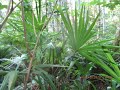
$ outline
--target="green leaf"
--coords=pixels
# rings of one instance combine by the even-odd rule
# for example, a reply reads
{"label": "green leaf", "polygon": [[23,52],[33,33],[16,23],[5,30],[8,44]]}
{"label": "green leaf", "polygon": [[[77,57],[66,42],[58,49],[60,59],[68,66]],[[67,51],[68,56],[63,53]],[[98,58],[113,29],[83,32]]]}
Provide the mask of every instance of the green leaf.
{"label": "green leaf", "polygon": [[7,83],[8,85],[8,90],[13,90],[14,88],[15,83],[17,78],[18,72],[19,71],[11,71],[6,75],[5,75],[4,79],[1,85],[0,90],[6,90],[7,89],[6,85],[7,87]]}
{"label": "green leaf", "polygon": [[5,77],[4,75],[4,79],[1,85],[0,90],[6,90],[7,89],[6,85],[7,86],[9,80],[9,76],[8,73]]}
{"label": "green leaf", "polygon": [[8,90],[13,90],[14,88],[15,83],[17,78],[18,72],[19,71],[11,71],[9,74],[9,79],[8,86]]}
{"label": "green leaf", "polygon": [[77,61],[71,61],[70,66],[69,64],[68,70],[70,70],[76,62]]}
{"label": "green leaf", "polygon": [[41,68],[45,68],[48,67],[46,68],[55,67],[69,67],[67,66],[59,65],[47,64],[40,64],[33,67],[38,68],[38,67]]}
{"label": "green leaf", "polygon": [[95,63],[100,66],[108,73],[119,83],[120,83],[120,76],[119,76],[106,64],[99,58],[97,56],[91,55],[90,55],[86,53],[81,52],[80,54],[84,56],[89,60]]}
{"label": "green leaf", "polygon": [[[109,61],[113,63],[110,63],[111,67],[113,67],[114,70],[119,77],[120,75],[120,70],[117,63],[116,63],[110,53],[105,53]],[[105,50],[109,51],[106,49],[105,49]]]}
{"label": "green leaf", "polygon": [[[34,73],[41,76],[44,80],[46,83],[47,81],[47,85],[46,86],[50,85],[50,86],[52,90],[56,90],[56,88],[55,84],[54,84],[52,79],[50,75],[45,71],[41,69],[37,70],[34,70],[33,73]],[[38,69],[38,68],[37,67],[37,69]]]}

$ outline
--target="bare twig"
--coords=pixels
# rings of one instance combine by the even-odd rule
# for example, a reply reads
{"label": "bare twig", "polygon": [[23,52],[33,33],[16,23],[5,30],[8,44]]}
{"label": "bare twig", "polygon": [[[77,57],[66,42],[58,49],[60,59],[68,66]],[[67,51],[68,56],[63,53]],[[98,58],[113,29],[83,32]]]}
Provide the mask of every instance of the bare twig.
{"label": "bare twig", "polygon": [[[6,22],[7,22],[8,18],[14,10],[22,1],[22,0],[18,2],[20,3],[17,3],[13,8],[13,0],[12,0],[12,4],[11,9],[10,8],[10,3],[11,5],[11,0],[10,1],[9,6],[8,7],[8,12],[6,16],[2,22],[1,24],[0,22],[0,32],[2,32],[2,28]],[[10,11],[9,10],[10,9]]]}
{"label": "bare twig", "polygon": [[29,47],[27,39],[27,34],[26,30],[25,17],[24,12],[23,1],[21,4],[22,16],[22,20],[24,31],[24,37],[27,50],[29,56],[32,57]]}
{"label": "bare twig", "polygon": [[8,6],[6,16],[10,11],[10,7],[12,0],[10,0]]}
{"label": "bare twig", "polygon": [[[41,33],[41,31],[43,31],[45,29],[49,22],[54,12],[54,8],[52,12],[52,13],[48,19],[44,24],[41,30],[38,35],[37,36],[36,44],[35,45],[33,50],[32,57],[30,59],[30,63],[29,64],[27,73],[24,85],[24,90],[26,90],[27,86],[28,78],[29,80],[30,72],[32,67],[32,63],[34,58],[35,52],[36,51],[39,40]],[[57,1],[59,0],[56,0],[55,7],[57,5]]]}
{"label": "bare twig", "polygon": [[[31,60],[32,62],[33,56],[31,52],[30,53],[29,45],[27,40],[27,36],[26,27],[25,20],[24,9],[23,4],[23,0],[22,1],[21,5],[22,13],[22,20],[24,31],[24,35],[26,47],[28,54],[30,58],[30,64],[29,62],[28,72],[26,73],[31,73],[30,72],[30,69],[29,71],[30,66],[32,66]],[[27,82],[29,78],[27,77],[29,77],[28,74],[27,74],[26,78],[24,82],[24,90],[26,90],[27,86]]]}

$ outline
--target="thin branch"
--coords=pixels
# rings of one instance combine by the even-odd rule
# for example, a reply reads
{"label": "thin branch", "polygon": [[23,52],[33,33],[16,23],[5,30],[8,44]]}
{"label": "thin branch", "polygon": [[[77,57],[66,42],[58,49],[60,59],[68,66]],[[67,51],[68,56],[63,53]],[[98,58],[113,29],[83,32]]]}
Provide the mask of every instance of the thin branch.
{"label": "thin branch", "polygon": [[[1,24],[0,22],[0,32],[2,32],[2,28],[6,22],[7,22],[8,18],[14,10],[22,1],[22,0],[13,7],[13,0],[12,1],[12,9],[11,7],[10,12],[8,9],[9,12],[8,13],[2,22]],[[9,10],[9,7],[8,8]]]}
{"label": "thin branch", "polygon": [[[52,16],[54,13],[54,8],[52,12],[52,13],[46,22],[46,24],[45,22],[42,28],[37,37],[36,43],[33,50],[32,57],[30,59],[30,63],[29,64],[27,73],[24,85],[24,89],[22,90],[26,90],[27,86],[28,78],[29,80],[30,72],[32,67],[32,63],[34,58],[35,52],[36,51],[39,40],[41,34],[41,30],[42,31],[45,29],[49,22],[52,17]],[[56,0],[55,7],[57,5],[57,1],[59,0]]]}
{"label": "thin branch", "polygon": [[21,4],[22,16],[22,20],[24,31],[24,36],[26,47],[27,51],[29,56],[32,57],[29,47],[27,39],[27,34],[26,30],[27,32],[25,21],[25,17],[24,12],[23,1]]}
{"label": "thin branch", "polygon": [[13,2],[15,1],[12,0],[11,12],[12,10],[13,12]]}
{"label": "thin branch", "polygon": [[6,16],[10,11],[10,7],[12,0],[10,0],[8,6]]}
{"label": "thin branch", "polygon": [[24,31],[24,35],[26,47],[28,54],[30,58],[30,61],[28,69],[26,78],[24,82],[24,90],[26,90],[27,86],[27,82],[29,78],[28,73],[30,73],[29,67],[30,69],[31,67],[29,66],[32,66],[31,60],[32,62],[33,56],[31,52],[30,53],[29,45],[27,39],[27,34],[26,29],[27,31],[25,21],[24,9],[23,4],[23,0],[22,1],[21,5],[22,13],[22,20]]}

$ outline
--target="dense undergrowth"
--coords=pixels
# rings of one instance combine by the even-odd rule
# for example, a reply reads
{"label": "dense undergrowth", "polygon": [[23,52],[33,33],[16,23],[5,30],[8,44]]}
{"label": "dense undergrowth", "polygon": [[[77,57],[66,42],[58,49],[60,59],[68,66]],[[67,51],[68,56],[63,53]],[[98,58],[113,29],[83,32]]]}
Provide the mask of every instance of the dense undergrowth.
{"label": "dense undergrowth", "polygon": [[[43,8],[41,0],[35,0],[36,6],[33,8],[29,1],[30,0],[24,0],[21,5],[18,6],[16,11],[13,11],[11,15],[7,21],[5,27],[2,27],[0,35],[0,90],[115,90],[119,89],[120,78],[119,59],[119,51],[115,51],[115,49],[119,50],[119,46],[116,46],[111,43],[112,38],[108,39],[96,39],[97,34],[94,27],[100,15],[100,11],[93,20],[90,16],[90,12],[87,6],[82,5],[80,10],[77,9],[77,5],[75,6],[74,15],[74,20],[71,20],[71,15],[67,7],[57,6],[57,3],[52,2],[55,6],[51,7],[50,14],[48,13],[47,15],[43,13],[44,7]],[[58,15],[61,20],[59,23],[63,28],[59,31],[50,32],[48,27],[51,20],[54,18],[53,15]]]}

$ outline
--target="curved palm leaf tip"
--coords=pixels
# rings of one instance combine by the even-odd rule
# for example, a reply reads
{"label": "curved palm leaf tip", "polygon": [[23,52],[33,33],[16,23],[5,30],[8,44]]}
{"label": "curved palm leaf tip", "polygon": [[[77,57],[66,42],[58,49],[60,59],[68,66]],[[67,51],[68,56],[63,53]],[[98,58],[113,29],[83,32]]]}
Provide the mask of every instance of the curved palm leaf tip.
{"label": "curved palm leaf tip", "polygon": [[[90,41],[94,34],[93,30],[92,30],[100,14],[99,12],[98,14],[94,20],[93,20],[92,24],[89,24],[90,18],[89,19],[89,14],[88,10],[85,10],[85,6],[82,6],[80,12],[80,14],[78,14],[76,7],[75,5],[75,14],[74,18],[75,23],[73,25],[70,19],[70,17],[67,10],[64,13],[61,8],[58,8],[59,11],[64,24],[67,31],[66,30],[66,34],[70,43],[69,44],[71,47],[75,52],[77,51],[84,57],[91,61],[100,66],[110,75],[118,82],[120,82],[120,71],[117,64],[110,64],[110,65],[109,67],[108,62],[113,61],[111,62],[115,63],[113,59],[111,59],[112,55],[108,53],[104,53],[104,49],[102,48],[100,44],[103,42],[101,41],[102,42],[97,42],[89,43],[88,45],[88,41]],[[101,54],[101,57],[105,58],[105,61],[96,55],[95,52],[97,52],[100,56]],[[106,45],[106,49],[110,48],[109,47],[109,46],[107,47]],[[114,46],[110,47],[113,48],[114,48]],[[105,62],[106,60],[107,62],[107,63]]]}

